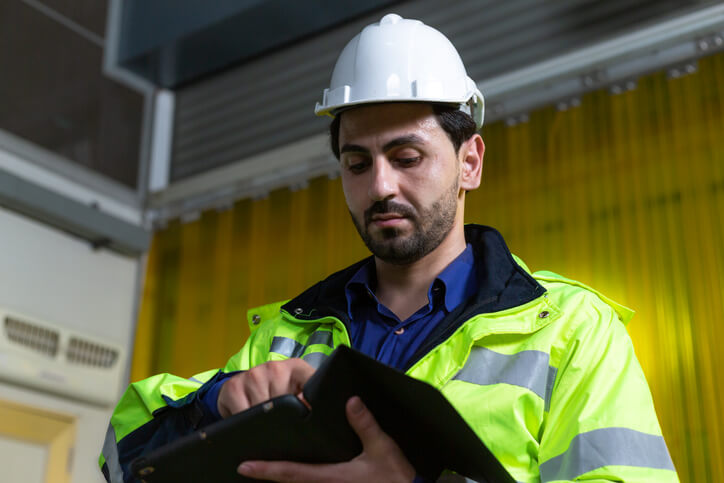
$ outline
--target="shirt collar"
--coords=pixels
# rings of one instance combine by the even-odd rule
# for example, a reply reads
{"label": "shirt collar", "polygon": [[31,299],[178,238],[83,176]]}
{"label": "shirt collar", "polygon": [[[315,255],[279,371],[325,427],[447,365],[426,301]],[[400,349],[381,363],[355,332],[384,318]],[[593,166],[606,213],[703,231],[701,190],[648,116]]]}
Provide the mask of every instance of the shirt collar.
{"label": "shirt collar", "polygon": [[352,309],[354,304],[359,300],[366,296],[377,305],[376,298],[373,293],[377,283],[375,269],[374,258],[369,258],[354,274],[345,285],[345,293],[347,305],[347,310],[350,320],[354,320]]}
{"label": "shirt collar", "polygon": [[478,287],[473,249],[471,244],[467,244],[465,250],[448,265],[436,278],[431,288],[435,286],[435,282],[442,283],[442,287],[445,297],[444,299],[446,311],[450,312],[455,308],[466,300],[478,290]]}
{"label": "shirt collar", "polygon": [[[446,311],[450,312],[478,291],[478,282],[472,245],[468,243],[464,251],[449,264],[433,281],[428,290],[428,301],[434,301],[433,291],[440,289],[444,295],[444,303]],[[358,269],[345,285],[345,294],[349,319],[354,320],[352,309],[353,305],[362,297],[369,297],[369,300],[377,304],[378,302],[374,294],[377,283],[374,258],[371,258]]]}

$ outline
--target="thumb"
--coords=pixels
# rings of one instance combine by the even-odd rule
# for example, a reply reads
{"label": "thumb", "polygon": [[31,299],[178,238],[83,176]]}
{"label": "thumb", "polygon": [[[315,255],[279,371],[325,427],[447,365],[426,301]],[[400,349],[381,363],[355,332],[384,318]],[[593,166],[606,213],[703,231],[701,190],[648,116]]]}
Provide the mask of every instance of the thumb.
{"label": "thumb", "polygon": [[362,443],[363,448],[365,448],[382,438],[387,438],[387,435],[383,432],[372,414],[362,401],[358,396],[354,396],[347,401],[346,407],[347,419],[353,429],[360,439]]}

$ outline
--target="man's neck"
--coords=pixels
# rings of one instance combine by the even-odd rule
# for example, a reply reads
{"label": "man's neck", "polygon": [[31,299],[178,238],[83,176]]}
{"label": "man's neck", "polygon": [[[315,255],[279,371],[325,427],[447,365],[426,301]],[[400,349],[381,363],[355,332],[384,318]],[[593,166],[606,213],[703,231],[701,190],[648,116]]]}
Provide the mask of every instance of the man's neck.
{"label": "man's neck", "polygon": [[466,245],[463,227],[455,226],[439,246],[424,257],[408,265],[396,265],[385,262],[377,258],[375,259],[377,279],[376,295],[379,301],[388,308],[403,321],[413,314],[421,307],[428,303],[428,290],[434,280],[449,264],[465,250]]}

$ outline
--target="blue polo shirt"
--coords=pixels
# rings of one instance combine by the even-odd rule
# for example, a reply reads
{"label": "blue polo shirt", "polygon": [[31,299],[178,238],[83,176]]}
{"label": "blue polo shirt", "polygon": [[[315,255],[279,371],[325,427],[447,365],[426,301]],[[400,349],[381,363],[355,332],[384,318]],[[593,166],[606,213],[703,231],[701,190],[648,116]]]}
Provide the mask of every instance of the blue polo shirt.
{"label": "blue polo shirt", "polygon": [[478,291],[478,284],[472,247],[469,243],[465,250],[442,271],[431,284],[428,290],[428,302],[405,320],[401,320],[388,308],[379,302],[375,294],[377,283],[375,265],[373,259],[361,267],[348,282],[345,287],[349,318],[351,322],[349,328],[352,347],[385,364],[402,370],[445,316]]}

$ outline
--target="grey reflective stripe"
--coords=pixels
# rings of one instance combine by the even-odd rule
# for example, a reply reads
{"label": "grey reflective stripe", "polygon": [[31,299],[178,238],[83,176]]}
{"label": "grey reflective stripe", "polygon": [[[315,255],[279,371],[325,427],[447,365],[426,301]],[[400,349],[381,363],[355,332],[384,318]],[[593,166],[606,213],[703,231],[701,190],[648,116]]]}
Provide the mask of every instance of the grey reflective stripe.
{"label": "grey reflective stripe", "polygon": [[109,479],[110,483],[123,483],[123,475],[119,459],[115,432],[113,426],[109,424],[109,426],[105,438],[102,451],[108,471]]}
{"label": "grey reflective stripe", "polygon": [[303,359],[305,361],[315,368],[319,368],[322,362],[328,357],[326,354],[319,352],[313,352],[304,356]]}
{"label": "grey reflective stripe", "polygon": [[189,381],[195,382],[203,385],[204,383],[201,381],[193,377],[188,378]]}
{"label": "grey reflective stripe", "polygon": [[310,336],[308,340],[307,345],[319,344],[323,344],[333,348],[333,337],[331,331],[316,331]]}
{"label": "grey reflective stripe", "polygon": [[480,385],[490,385],[502,383],[509,384],[529,389],[543,399],[547,410],[550,404],[550,399],[557,372],[556,368],[549,367],[549,355],[544,352],[531,350],[518,352],[510,355],[498,353],[483,347],[474,346],[463,368],[452,378]]}
{"label": "grey reflective stripe", "polygon": [[316,331],[309,336],[306,346],[291,338],[277,336],[273,338],[270,348],[270,352],[277,353],[291,358],[294,357],[300,357],[305,351],[309,345],[323,344],[333,348],[333,337],[331,331]]}
{"label": "grey reflective stripe", "polygon": [[545,462],[540,465],[540,472],[542,481],[563,480],[571,480],[590,471],[606,466],[630,466],[669,470],[675,470],[663,437],[645,433],[626,428],[613,427],[599,429],[579,434],[574,438],[566,452]]}
{"label": "grey reflective stripe", "polygon": [[294,357],[298,357],[305,351],[305,346],[290,338],[277,336],[273,338],[270,349],[270,352],[277,353],[291,358]]}

